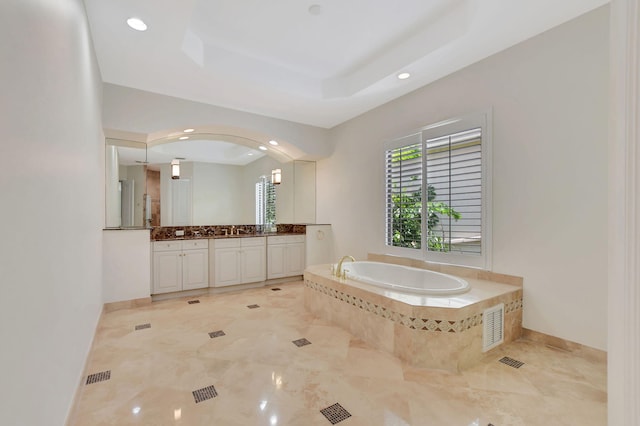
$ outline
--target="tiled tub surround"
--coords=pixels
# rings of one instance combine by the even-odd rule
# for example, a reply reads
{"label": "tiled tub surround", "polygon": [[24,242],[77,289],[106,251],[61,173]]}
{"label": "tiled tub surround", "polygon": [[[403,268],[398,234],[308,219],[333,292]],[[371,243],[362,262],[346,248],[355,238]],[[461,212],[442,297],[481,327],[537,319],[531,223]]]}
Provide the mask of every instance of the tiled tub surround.
{"label": "tiled tub surround", "polygon": [[[276,225],[277,230],[275,233],[271,232],[264,232],[262,225],[214,225],[192,226],[152,227],[150,235],[152,241],[157,241],[179,239],[186,239],[209,238],[225,237],[225,229],[228,234],[233,226],[236,230],[241,229],[239,236],[264,236],[278,234],[305,234],[306,230],[306,225],[289,224],[280,224]],[[176,237],[176,231],[184,231],[184,236]]]}
{"label": "tiled tub surround", "polygon": [[467,277],[463,277],[471,284],[471,291],[450,297],[422,296],[398,293],[349,279],[339,279],[331,275],[329,264],[308,267],[305,273],[304,301],[306,309],[314,315],[340,326],[374,347],[395,355],[413,366],[458,371],[468,368],[481,360],[495,349],[483,353],[483,311],[504,302],[504,343],[513,342],[522,335],[522,286]]}

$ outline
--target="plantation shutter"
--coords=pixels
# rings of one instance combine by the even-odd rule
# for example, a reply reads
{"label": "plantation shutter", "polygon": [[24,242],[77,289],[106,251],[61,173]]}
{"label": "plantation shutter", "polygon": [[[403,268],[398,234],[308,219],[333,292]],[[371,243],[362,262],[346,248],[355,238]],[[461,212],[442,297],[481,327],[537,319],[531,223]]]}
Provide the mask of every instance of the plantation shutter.
{"label": "plantation shutter", "polygon": [[264,180],[260,179],[255,185],[255,194],[256,216],[256,225],[265,225],[265,189]]}
{"label": "plantation shutter", "polygon": [[[418,143],[411,143],[387,149],[385,153],[386,199],[386,244],[401,247],[420,249],[422,238],[422,144],[418,139]],[[409,140],[415,140],[414,136],[409,138]]]}
{"label": "plantation shutter", "polygon": [[[428,203],[428,210],[437,216],[436,225],[429,227],[427,238],[429,242],[428,249],[434,251],[453,251],[464,254],[481,254],[482,184],[482,128],[473,129],[425,140],[426,156],[425,162],[426,185],[431,194]],[[460,215],[457,220],[454,215],[437,211],[446,205]]]}
{"label": "plantation shutter", "polygon": [[276,220],[276,196],[275,185],[269,180],[265,178],[265,225],[271,225],[275,224]]}
{"label": "plantation shutter", "polygon": [[261,176],[255,187],[256,215],[256,225],[271,225],[275,223],[276,209],[275,203],[276,197],[275,186],[268,180],[266,176]]}

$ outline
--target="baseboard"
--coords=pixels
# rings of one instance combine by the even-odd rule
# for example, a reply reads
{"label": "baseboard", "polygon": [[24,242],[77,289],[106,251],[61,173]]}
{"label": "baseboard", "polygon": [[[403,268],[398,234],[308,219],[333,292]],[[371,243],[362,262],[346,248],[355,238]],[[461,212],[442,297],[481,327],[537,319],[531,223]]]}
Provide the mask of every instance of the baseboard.
{"label": "baseboard", "polygon": [[72,400],[72,404],[67,416],[65,424],[69,426],[77,424],[78,406],[84,388],[87,375],[87,367],[90,365],[94,351],[94,347],[97,333],[102,321],[103,316],[105,312],[104,307],[100,314],[96,323],[90,346],[83,367],[81,376]]}
{"label": "baseboard", "polygon": [[147,297],[143,298],[129,300],[116,302],[105,303],[103,307],[103,313],[107,313],[123,309],[128,309],[140,307],[150,305],[152,301],[152,297]]}
{"label": "baseboard", "polygon": [[300,275],[296,276],[292,276],[281,278],[270,279],[266,281],[265,281],[264,285],[269,286],[287,283],[298,282],[303,280],[303,275]]}
{"label": "baseboard", "polygon": [[607,352],[571,341],[532,330],[523,328],[521,337],[522,339],[544,344],[552,348],[566,351],[587,359],[599,362],[607,363]]}
{"label": "baseboard", "polygon": [[159,294],[151,296],[153,302],[159,301],[176,299],[188,297],[195,297],[205,295],[213,295],[246,290],[282,284],[294,282],[298,282],[303,280],[303,275],[295,276],[273,279],[245,284],[238,284],[220,287],[208,287],[200,289],[181,291],[176,292]]}

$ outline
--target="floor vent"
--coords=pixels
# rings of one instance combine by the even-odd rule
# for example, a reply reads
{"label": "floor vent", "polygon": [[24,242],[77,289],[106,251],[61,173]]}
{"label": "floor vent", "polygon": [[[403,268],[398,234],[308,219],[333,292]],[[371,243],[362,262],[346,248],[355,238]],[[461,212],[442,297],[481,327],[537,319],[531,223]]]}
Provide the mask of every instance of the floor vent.
{"label": "floor vent", "polygon": [[217,330],[219,331],[216,331],[208,333],[210,337],[210,338],[214,338],[223,336],[227,335],[221,330]]}
{"label": "floor vent", "polygon": [[109,370],[101,372],[92,374],[88,376],[86,381],[86,385],[95,383],[108,380],[110,379],[110,370]]}
{"label": "floor vent", "polygon": [[252,309],[259,308],[259,305],[255,304],[251,305],[247,305],[247,308]]}
{"label": "floor vent", "polygon": [[499,362],[500,362],[515,368],[519,368],[524,365],[524,362],[519,361],[511,358],[509,357],[504,357],[499,360]]}
{"label": "floor vent", "polygon": [[272,291],[281,291],[281,288],[271,288]]}
{"label": "floor vent", "polygon": [[483,313],[483,353],[501,344],[504,340],[504,304],[500,304],[485,310]]}
{"label": "floor vent", "polygon": [[291,342],[297,346],[300,347],[311,344],[312,343],[305,338],[300,338],[302,339],[298,339]]}
{"label": "floor vent", "polygon": [[136,332],[138,330],[146,329],[151,327],[151,324],[149,323],[145,323],[147,324],[136,325],[135,328]]}
{"label": "floor vent", "polygon": [[336,403],[319,411],[334,425],[352,416],[351,414],[338,403]]}
{"label": "floor vent", "polygon": [[192,393],[194,397],[196,403],[211,399],[217,396],[218,394],[214,386],[212,385],[207,387],[193,391]]}
{"label": "floor vent", "polygon": [[197,304],[201,302],[198,300],[191,300],[187,302],[189,303],[187,304]]}

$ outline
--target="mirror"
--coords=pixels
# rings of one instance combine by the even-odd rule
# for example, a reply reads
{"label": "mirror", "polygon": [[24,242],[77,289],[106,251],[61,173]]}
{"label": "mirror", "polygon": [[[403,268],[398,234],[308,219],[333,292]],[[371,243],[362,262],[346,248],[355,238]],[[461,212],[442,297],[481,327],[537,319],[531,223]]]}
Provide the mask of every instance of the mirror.
{"label": "mirror", "polygon": [[[203,144],[181,142],[153,144],[107,138],[106,143],[106,180],[107,227],[125,227],[250,224],[256,223],[256,184],[262,175],[270,179],[272,170],[281,169],[282,183],[275,185],[276,201],[276,223],[315,223],[315,161],[283,161],[243,145],[224,141],[209,141]],[[171,159],[180,158],[180,179],[171,179]]]}

